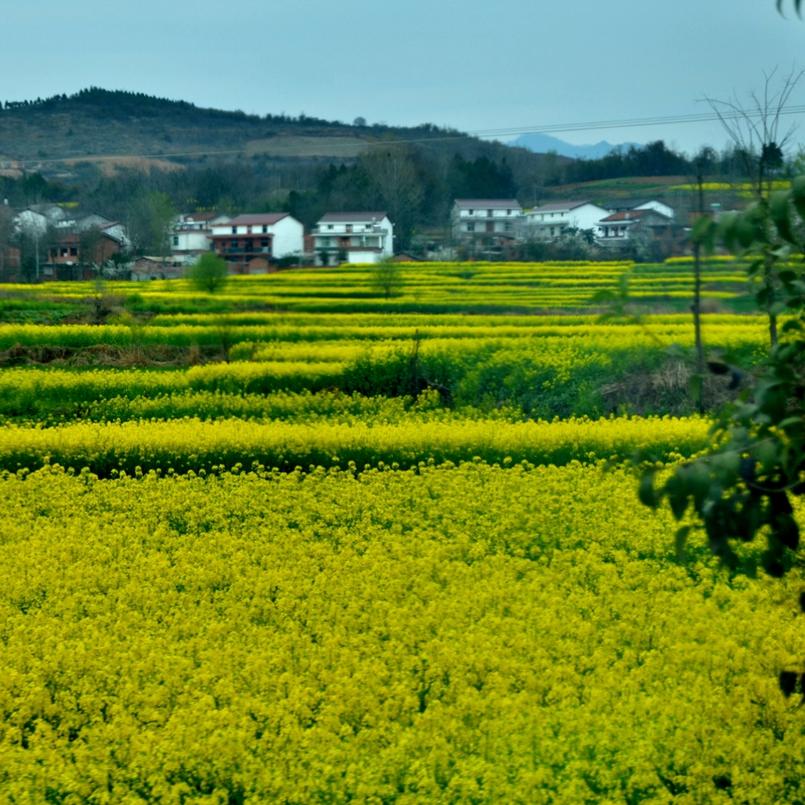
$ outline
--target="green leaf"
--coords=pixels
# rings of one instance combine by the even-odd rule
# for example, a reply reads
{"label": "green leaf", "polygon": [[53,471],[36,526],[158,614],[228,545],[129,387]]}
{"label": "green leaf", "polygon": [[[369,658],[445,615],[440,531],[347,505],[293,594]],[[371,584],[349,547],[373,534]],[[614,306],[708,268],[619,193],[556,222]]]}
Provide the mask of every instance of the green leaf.
{"label": "green leaf", "polygon": [[674,518],[678,521],[682,519],[689,504],[689,494],[685,482],[680,476],[680,470],[669,478],[665,486],[665,490]]}
{"label": "green leaf", "polygon": [[659,503],[654,484],[655,476],[655,471],[650,471],[644,473],[640,480],[638,495],[639,499],[645,506],[656,509]]}
{"label": "green leaf", "polygon": [[796,177],[793,181],[791,193],[794,206],[801,217],[805,218],[805,175]]}
{"label": "green leaf", "polygon": [[677,559],[680,560],[684,557],[685,546],[689,535],[692,529],[690,525],[679,527],[675,534],[675,551]]}
{"label": "green leaf", "polygon": [[783,694],[786,698],[790,697],[796,690],[797,678],[796,672],[788,671],[782,671],[779,675],[779,687]]}
{"label": "green leaf", "polygon": [[777,191],[771,194],[769,201],[769,210],[771,218],[781,237],[788,242],[795,242],[796,238],[791,227],[790,212],[790,195],[788,191]]}

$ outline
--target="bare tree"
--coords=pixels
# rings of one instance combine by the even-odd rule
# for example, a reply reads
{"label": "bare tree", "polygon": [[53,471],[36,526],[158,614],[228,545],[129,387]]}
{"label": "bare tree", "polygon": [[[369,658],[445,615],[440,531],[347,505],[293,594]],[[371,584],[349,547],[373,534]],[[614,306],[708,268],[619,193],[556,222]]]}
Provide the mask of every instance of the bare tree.
{"label": "bare tree", "polygon": [[717,116],[741,159],[746,176],[752,186],[752,191],[757,197],[768,196],[775,170],[783,167],[784,151],[795,130],[795,125],[782,130],[782,118],[786,112],[786,106],[801,80],[805,71],[793,69],[778,82],[776,68],[768,73],[764,73],[762,90],[750,92],[748,102],[742,102],[737,96],[725,101],[705,96],[705,99]]}
{"label": "bare tree", "polygon": [[[778,82],[776,68],[769,73],[765,73],[762,91],[750,93],[748,103],[742,103],[737,97],[727,101],[706,98],[731,140],[743,163],[744,170],[756,200],[757,210],[767,229],[771,229],[769,207],[775,173],[784,167],[784,150],[795,130],[793,125],[783,132],[781,126],[788,102],[803,76],[805,71],[793,69]],[[760,277],[763,288],[762,296],[769,323],[769,335],[772,346],[776,345],[778,338],[777,314],[780,286],[777,265],[773,255],[774,243],[765,252],[764,266]],[[798,12],[800,2],[794,2]],[[778,1],[778,10],[782,3]]]}

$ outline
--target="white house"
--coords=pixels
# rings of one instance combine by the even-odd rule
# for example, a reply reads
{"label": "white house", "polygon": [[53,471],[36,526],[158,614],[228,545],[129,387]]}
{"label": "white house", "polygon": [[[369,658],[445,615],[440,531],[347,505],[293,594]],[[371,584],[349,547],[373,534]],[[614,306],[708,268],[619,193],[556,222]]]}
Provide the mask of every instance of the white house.
{"label": "white house", "polygon": [[246,214],[237,216],[229,220],[214,220],[211,224],[211,238],[214,251],[241,270],[246,271],[254,263],[253,268],[258,269],[258,263],[268,264],[273,260],[294,256],[302,256],[304,248],[304,232],[303,225],[287,213],[268,213],[264,214]]}
{"label": "white house", "polygon": [[230,219],[212,212],[202,213],[181,214],[174,222],[171,232],[171,253],[178,256],[188,256],[199,255],[212,250],[212,222],[227,224]]}
{"label": "white house", "polygon": [[609,210],[588,201],[565,201],[545,204],[525,212],[523,233],[525,237],[542,240],[553,240],[559,238],[569,229],[574,229],[583,231],[591,230],[595,236],[600,235],[599,221],[610,214]]}
{"label": "white house", "polygon": [[327,213],[319,220],[313,229],[313,247],[318,265],[336,265],[342,262],[372,264],[393,255],[393,225],[385,212],[375,211],[373,212],[347,212]]}
{"label": "white house", "polygon": [[456,240],[470,240],[482,235],[493,235],[515,237],[516,232],[522,221],[522,207],[516,199],[456,199],[453,208],[451,216],[453,235]]}

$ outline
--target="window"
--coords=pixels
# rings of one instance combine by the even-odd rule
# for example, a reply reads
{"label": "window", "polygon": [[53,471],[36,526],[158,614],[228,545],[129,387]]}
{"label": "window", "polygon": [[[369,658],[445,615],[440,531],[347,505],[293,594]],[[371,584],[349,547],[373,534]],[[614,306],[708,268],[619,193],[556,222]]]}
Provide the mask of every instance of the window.
{"label": "window", "polygon": [[475,227],[474,223],[468,223],[466,227],[466,231],[469,232],[473,232],[475,231]]}
{"label": "window", "polygon": [[471,217],[474,213],[474,209],[469,209],[468,212],[468,213]]}
{"label": "window", "polygon": [[352,233],[353,229],[352,224],[346,224],[346,233]]}
{"label": "window", "polygon": [[268,231],[268,227],[267,225],[263,225],[262,228],[262,233],[267,233]]}
{"label": "window", "polygon": [[230,246],[233,248],[237,248],[238,244],[238,240],[236,239],[232,239],[230,242]]}
{"label": "window", "polygon": [[173,243],[174,247],[178,247],[179,243],[179,238],[178,236],[174,236],[173,239]]}
{"label": "window", "polygon": [[504,231],[509,232],[511,232],[513,228],[512,224],[509,222],[505,222],[504,227]]}
{"label": "window", "polygon": [[261,247],[265,248],[269,246],[269,239],[267,238],[261,238],[260,243]]}
{"label": "window", "polygon": [[333,230],[333,226],[332,224],[328,224],[327,227],[328,230]]}
{"label": "window", "polygon": [[487,217],[493,217],[493,211],[494,210],[491,209],[487,210]]}
{"label": "window", "polygon": [[237,234],[237,228],[236,226],[232,226],[231,229],[231,234]]}

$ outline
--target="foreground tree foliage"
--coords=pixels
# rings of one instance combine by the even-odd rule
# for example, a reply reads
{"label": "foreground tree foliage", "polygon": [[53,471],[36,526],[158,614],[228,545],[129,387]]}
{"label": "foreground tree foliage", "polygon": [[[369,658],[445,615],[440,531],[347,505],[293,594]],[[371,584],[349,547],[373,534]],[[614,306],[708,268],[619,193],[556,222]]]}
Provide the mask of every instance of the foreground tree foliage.
{"label": "foreground tree foliage", "polygon": [[[693,235],[701,245],[711,248],[718,242],[749,259],[749,277],[757,283],[756,302],[769,315],[771,342],[769,354],[754,378],[747,379],[740,369],[715,360],[708,364],[714,374],[731,374],[734,385],[747,385],[740,398],[717,418],[711,433],[713,449],[701,458],[680,465],[657,488],[654,470],[643,475],[639,498],[653,508],[666,499],[677,521],[683,522],[690,510],[705,531],[711,549],[730,569],[754,572],[758,563],[772,576],[781,577],[796,564],[801,535],[794,511],[794,500],[805,492],[805,279],[801,262],[790,262],[791,254],[801,254],[805,248],[805,175],[795,180],[791,190],[778,192],[743,211],[722,218],[718,223],[703,218]],[[749,543],[759,537],[767,539],[765,549],[758,555],[737,549],[741,543]],[[789,695],[796,690],[796,674],[786,670],[779,679],[783,692]],[[684,522],[676,533],[677,547],[682,550],[693,526]],[[805,673],[799,681],[805,696]],[[805,599],[799,602],[805,612]]]}

